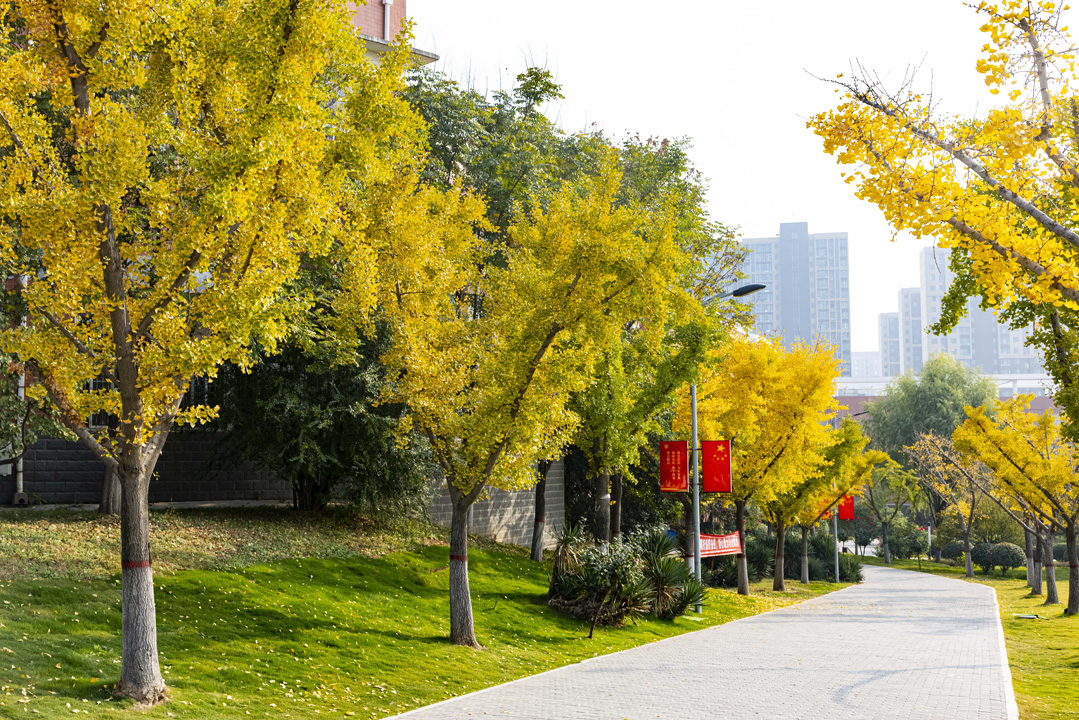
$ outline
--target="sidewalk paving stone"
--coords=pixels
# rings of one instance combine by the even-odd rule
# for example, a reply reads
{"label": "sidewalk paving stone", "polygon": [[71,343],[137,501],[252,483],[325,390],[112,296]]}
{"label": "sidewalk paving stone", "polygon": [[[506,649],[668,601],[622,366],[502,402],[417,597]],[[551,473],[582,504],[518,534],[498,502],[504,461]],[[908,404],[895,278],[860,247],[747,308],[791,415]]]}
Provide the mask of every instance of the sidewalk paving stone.
{"label": "sidewalk paving stone", "polygon": [[557,718],[630,720],[688,718],[878,719],[1015,720],[1017,715],[995,593],[988,586],[891,568],[866,567],[864,583],[786,608],[593,659],[414,710],[396,717],[410,720],[494,716],[540,720]]}

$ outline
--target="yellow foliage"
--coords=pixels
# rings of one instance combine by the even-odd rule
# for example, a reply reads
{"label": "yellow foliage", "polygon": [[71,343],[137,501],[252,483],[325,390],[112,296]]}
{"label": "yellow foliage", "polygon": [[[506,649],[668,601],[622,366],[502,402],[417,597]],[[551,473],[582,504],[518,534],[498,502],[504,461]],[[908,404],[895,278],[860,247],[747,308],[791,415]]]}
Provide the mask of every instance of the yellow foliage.
{"label": "yellow foliage", "polygon": [[[0,57],[0,192],[6,221],[0,229],[0,258],[7,274],[24,277],[27,324],[0,332],[0,348],[30,362],[81,437],[107,459],[129,452],[136,465],[150,459],[173,421],[202,422],[214,413],[206,407],[179,412],[179,402],[192,376],[211,376],[225,360],[245,364],[252,342],[272,349],[308,300],[281,292],[296,275],[303,256],[324,254],[333,244],[347,248],[355,265],[374,263],[364,237],[365,218],[344,212],[368,184],[389,174],[386,148],[415,137],[420,123],[395,95],[408,48],[390,53],[378,69],[366,59],[364,42],[351,29],[346,4],[329,0],[296,3],[257,1],[133,3],[21,0],[0,8],[0,21],[7,43]],[[101,410],[120,418],[119,439],[87,431],[84,419]],[[352,269],[352,292],[373,305],[375,276]]]}
{"label": "yellow foliage", "polygon": [[[837,409],[833,398],[835,379],[838,375],[838,363],[830,347],[798,344],[787,350],[778,338],[758,339],[733,336],[728,345],[716,351],[714,366],[704,370],[698,390],[698,416],[699,436],[706,439],[732,439],[733,501],[755,500],[759,505],[770,502],[820,466],[832,432],[828,424]],[[681,405],[675,421],[675,432],[689,434],[690,410],[688,400]]]}
{"label": "yellow foliage", "polygon": [[938,239],[941,247],[961,248],[969,253],[971,270],[993,305],[1005,305],[1017,299],[1072,306],[1079,302],[1079,243],[1077,206],[1072,200],[1079,185],[1079,140],[1072,131],[1072,118],[1079,105],[1072,88],[1076,86],[1073,43],[1060,23],[1060,8],[1052,2],[980,2],[976,9],[988,19],[980,29],[989,37],[977,65],[992,93],[1008,90],[1008,102],[994,105],[980,119],[935,117],[929,102],[906,85],[896,93],[889,93],[870,75],[844,82],[848,99],[833,110],[818,114],[808,122],[840,164],[856,166],[857,196],[876,204],[895,230]]}
{"label": "yellow foliage", "polygon": [[693,303],[675,280],[687,271],[688,256],[674,242],[670,219],[665,213],[615,205],[621,175],[612,152],[594,174],[565,182],[542,210],[539,202],[511,226],[504,246],[480,238],[472,228],[481,224],[482,208],[473,198],[420,190],[410,201],[412,209],[387,219],[391,228],[379,246],[379,303],[393,330],[393,345],[385,359],[393,374],[392,397],[409,403],[415,426],[426,434],[457,498],[470,503],[489,485],[505,489],[523,488],[535,483],[534,460],[550,456],[570,440],[578,420],[565,406],[570,395],[591,383],[595,363],[620,336],[624,322]]}

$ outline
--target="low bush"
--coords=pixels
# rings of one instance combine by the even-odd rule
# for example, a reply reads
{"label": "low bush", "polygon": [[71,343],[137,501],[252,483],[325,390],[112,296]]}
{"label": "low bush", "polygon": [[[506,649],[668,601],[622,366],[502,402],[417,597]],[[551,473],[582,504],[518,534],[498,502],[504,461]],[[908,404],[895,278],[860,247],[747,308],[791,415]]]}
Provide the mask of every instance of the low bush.
{"label": "low bush", "polygon": [[703,585],[692,576],[682,557],[678,543],[668,537],[664,529],[653,530],[627,539],[617,539],[605,544],[596,544],[577,528],[567,525],[556,547],[549,591],[549,604],[576,617],[602,625],[619,626],[626,620],[651,613],[663,620],[676,617],[703,600]]}
{"label": "low bush", "polygon": [[965,549],[963,541],[951,541],[944,545],[942,548],[941,554],[943,559],[956,560],[963,554]]}
{"label": "low bush", "polygon": [[1066,543],[1056,543],[1053,548],[1053,556],[1055,561],[1059,562],[1063,562],[1067,560],[1067,548]]}
{"label": "low bush", "polygon": [[841,554],[839,563],[840,579],[843,582],[859,583],[864,579],[862,569],[862,562],[857,556],[846,554]]}
{"label": "low bush", "polygon": [[971,551],[971,562],[979,567],[984,574],[990,574],[995,567],[990,555],[992,544],[984,542],[980,542],[972,546]]}
{"label": "low bush", "polygon": [[1007,571],[1012,568],[1024,566],[1026,562],[1026,558],[1024,550],[1014,544],[1006,542],[1003,542],[992,545],[989,554],[991,563],[995,566],[1001,568],[1002,576],[1006,576]]}
{"label": "low bush", "polygon": [[747,570],[750,581],[756,581],[772,575],[774,564],[774,538],[770,540],[753,535],[746,539],[746,552]]}
{"label": "low bush", "polygon": [[832,535],[820,532],[818,532],[810,537],[809,546],[809,554],[827,565],[834,562],[836,542]]}

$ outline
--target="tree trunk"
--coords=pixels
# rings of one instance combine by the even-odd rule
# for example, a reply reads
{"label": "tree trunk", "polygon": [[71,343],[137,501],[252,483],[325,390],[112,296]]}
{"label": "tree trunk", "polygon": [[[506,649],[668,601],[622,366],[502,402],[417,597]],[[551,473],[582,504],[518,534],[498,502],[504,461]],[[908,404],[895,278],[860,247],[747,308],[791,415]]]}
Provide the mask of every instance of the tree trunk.
{"label": "tree trunk", "polygon": [[942,549],[938,537],[938,528],[935,521],[935,516],[931,506],[930,511],[930,524],[935,541],[932,548],[933,556],[935,562],[939,563],[943,560],[941,555]]}
{"label": "tree trunk", "polygon": [[738,594],[748,596],[749,592],[749,586],[747,560],[745,553],[746,546],[745,541],[745,500],[736,500],[736,523],[742,552],[737,554],[737,558]]}
{"label": "tree trunk", "polygon": [[971,558],[970,538],[969,537],[970,533],[969,528],[964,535],[964,547],[965,569],[966,578],[974,578],[973,566]]}
{"label": "tree trunk", "polygon": [[889,523],[885,522],[881,522],[882,540],[882,544],[883,556],[885,564],[891,564],[891,560],[890,555],[888,539],[888,527]]}
{"label": "tree trunk", "polygon": [[481,648],[475,636],[468,575],[467,553],[468,533],[468,511],[470,504],[463,501],[453,502],[450,539],[450,560],[449,583],[450,605],[450,638],[452,643],[477,648]]}
{"label": "tree trunk", "polygon": [[1032,540],[1030,531],[1024,529],[1025,552],[1026,560],[1026,582],[1027,586],[1033,588],[1034,584],[1034,565],[1032,549]]}
{"label": "tree trunk", "polygon": [[1045,533],[1042,542],[1044,543],[1042,553],[1045,572],[1046,598],[1044,604],[1047,605],[1059,604],[1059,600],[1055,575],[1055,561],[1053,555],[1053,532],[1050,530]]}
{"label": "tree trunk", "polygon": [[[166,687],[160,671],[157,646],[156,613],[151,557],[148,504],[148,485],[153,466],[145,467],[131,457],[121,458],[118,480],[124,484],[121,494],[122,644],[121,676],[118,689],[121,694],[131,698],[141,705],[152,705],[163,701],[166,696]],[[140,453],[142,447],[129,452]]]}
{"label": "tree trunk", "polygon": [[1066,527],[1065,532],[1069,568],[1068,581],[1068,596],[1065,614],[1070,615],[1079,612],[1079,557],[1077,557],[1076,538],[1076,525],[1073,521]]}
{"label": "tree trunk", "polygon": [[808,530],[805,526],[801,526],[801,584],[808,584],[810,580],[809,576],[808,553]]}
{"label": "tree trunk", "polygon": [[545,517],[545,492],[547,475],[553,462],[549,460],[539,461],[537,468],[538,480],[535,490],[535,513],[531,547],[531,560],[539,562],[543,560]]}
{"label": "tree trunk", "polygon": [[1031,595],[1040,596],[1042,593],[1042,568],[1043,564],[1042,547],[1042,543],[1039,534],[1035,533],[1032,537],[1032,542],[1034,555],[1033,560],[1033,571]]}
{"label": "tree trunk", "polygon": [[114,469],[106,464],[104,472],[101,497],[98,509],[99,513],[105,515],[119,515],[121,511],[121,484],[118,475]]}
{"label": "tree trunk", "polygon": [[775,562],[773,586],[773,591],[785,591],[785,542],[786,528],[784,523],[781,519],[776,525],[776,539]]}
{"label": "tree trunk", "polygon": [[[594,512],[594,526],[593,531],[595,539],[602,542],[608,542],[610,538],[610,484],[609,470],[604,464],[597,468],[595,477],[594,494],[595,503]],[[597,437],[593,442],[593,455],[594,461],[597,465],[602,462],[600,454],[606,442]]]}
{"label": "tree trunk", "polygon": [[622,474],[613,474],[611,478],[610,528],[610,537],[613,539],[621,535],[621,522],[622,502],[623,478]]}

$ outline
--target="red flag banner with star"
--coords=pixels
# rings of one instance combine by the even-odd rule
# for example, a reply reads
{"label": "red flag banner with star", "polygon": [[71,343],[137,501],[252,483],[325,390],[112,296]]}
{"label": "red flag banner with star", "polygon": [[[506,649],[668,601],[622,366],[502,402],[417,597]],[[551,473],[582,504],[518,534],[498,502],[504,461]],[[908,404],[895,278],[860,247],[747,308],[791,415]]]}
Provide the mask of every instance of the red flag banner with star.
{"label": "red flag banner with star", "polygon": [[846,495],[839,503],[839,520],[854,520],[854,498],[850,495]]}
{"label": "red flag banner with star", "polygon": [[702,493],[732,493],[731,449],[730,440],[718,440],[716,441],[702,441]]}
{"label": "red flag banner with star", "polygon": [[662,441],[660,451],[660,464],[661,468],[660,487],[661,492],[688,492],[688,450],[686,441]]}

